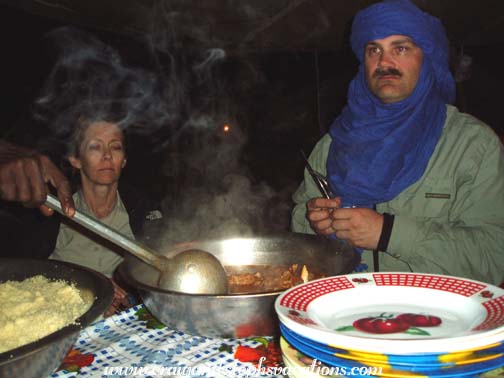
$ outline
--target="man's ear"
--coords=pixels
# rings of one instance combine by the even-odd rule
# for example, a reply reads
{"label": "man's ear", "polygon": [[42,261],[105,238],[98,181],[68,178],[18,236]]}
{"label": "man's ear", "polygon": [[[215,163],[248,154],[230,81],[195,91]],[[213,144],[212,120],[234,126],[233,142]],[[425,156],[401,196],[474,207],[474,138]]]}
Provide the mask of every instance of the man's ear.
{"label": "man's ear", "polygon": [[74,156],[69,156],[68,159],[70,163],[72,166],[73,167],[77,169],[81,169],[82,165],[79,159]]}
{"label": "man's ear", "polygon": [[121,166],[123,169],[126,165],[127,160],[125,157],[124,159]]}

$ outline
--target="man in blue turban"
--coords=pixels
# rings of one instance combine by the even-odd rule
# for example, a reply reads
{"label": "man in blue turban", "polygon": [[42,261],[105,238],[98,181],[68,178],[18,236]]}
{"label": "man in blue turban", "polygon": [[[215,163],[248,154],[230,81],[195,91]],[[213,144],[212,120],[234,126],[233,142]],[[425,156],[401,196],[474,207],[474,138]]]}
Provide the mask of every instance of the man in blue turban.
{"label": "man in blue turban", "polygon": [[422,11],[408,0],[389,0],[374,4],[358,13],[353,21],[350,45],[360,62],[359,71],[349,85],[347,105],[329,128],[329,132],[316,145],[309,158],[312,167],[327,176],[334,199],[322,198],[312,178],[305,171],[305,178],[293,197],[296,204],[292,217],[292,231],[325,235],[345,240],[363,254],[363,263],[374,260],[374,265],[368,267],[388,271],[414,271],[462,276],[498,284],[504,279],[504,157],[502,145],[493,131],[477,119],[460,112],[452,104],[455,98],[455,83],[448,66],[449,44],[443,26],[438,19]]}

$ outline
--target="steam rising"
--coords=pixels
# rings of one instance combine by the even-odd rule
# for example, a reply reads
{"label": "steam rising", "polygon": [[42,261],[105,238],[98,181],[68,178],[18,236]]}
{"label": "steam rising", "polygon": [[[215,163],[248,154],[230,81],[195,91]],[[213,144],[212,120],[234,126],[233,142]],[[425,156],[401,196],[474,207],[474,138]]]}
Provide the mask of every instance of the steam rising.
{"label": "steam rising", "polygon": [[213,193],[201,188],[189,188],[185,195],[193,201],[184,201],[182,206],[177,206],[180,216],[170,217],[163,235],[161,245],[168,245],[179,242],[209,238],[222,238],[232,236],[250,236],[264,232],[272,231],[264,227],[264,210],[275,195],[272,189],[263,183],[254,186],[249,179],[243,175],[235,174],[230,174],[224,177],[222,191]]}
{"label": "steam rising", "polygon": [[144,69],[125,65],[116,50],[90,35],[80,30],[68,28],[60,28],[48,33],[47,38],[57,48],[59,55],[42,91],[35,103],[35,111],[38,118],[47,122],[56,134],[64,136],[70,132],[78,119],[83,118],[91,120],[107,120],[118,124],[124,129],[134,127],[143,132],[152,132],[173,121],[177,115],[166,111],[161,84],[155,74]]}
{"label": "steam rising", "polygon": [[[156,244],[168,244],[201,238],[246,235],[271,230],[271,223],[279,220],[277,211],[288,212],[282,204],[278,204],[276,193],[264,183],[255,180],[240,159],[248,136],[239,123],[240,108],[247,104],[237,104],[222,66],[226,59],[226,51],[217,44],[212,48],[207,48],[211,20],[202,27],[196,27],[188,16],[169,9],[168,2],[160,2],[151,16],[151,30],[145,41],[149,68],[133,66],[124,62],[117,50],[82,31],[69,28],[56,29],[47,36],[57,48],[59,56],[35,105],[36,116],[47,123],[56,134],[64,138],[70,134],[76,121],[81,117],[91,120],[105,120],[119,124],[126,132],[151,136],[153,148],[144,153],[153,153],[165,162],[160,167],[159,177],[172,177],[174,186],[161,202],[164,212],[163,236]],[[229,132],[222,132],[222,126],[229,123],[231,127]],[[130,161],[140,157],[130,156]]]}

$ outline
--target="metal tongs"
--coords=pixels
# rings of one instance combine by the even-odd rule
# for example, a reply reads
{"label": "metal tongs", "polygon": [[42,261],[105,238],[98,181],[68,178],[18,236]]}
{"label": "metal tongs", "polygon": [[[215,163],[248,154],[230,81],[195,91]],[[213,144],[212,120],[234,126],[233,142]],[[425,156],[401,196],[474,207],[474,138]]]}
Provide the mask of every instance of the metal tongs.
{"label": "metal tongs", "polygon": [[301,153],[304,158],[306,162],[306,167],[313,180],[314,180],[319,190],[324,197],[328,199],[335,198],[331,190],[328,182],[326,177],[312,168],[308,160],[308,159],[303,150],[301,150]]}

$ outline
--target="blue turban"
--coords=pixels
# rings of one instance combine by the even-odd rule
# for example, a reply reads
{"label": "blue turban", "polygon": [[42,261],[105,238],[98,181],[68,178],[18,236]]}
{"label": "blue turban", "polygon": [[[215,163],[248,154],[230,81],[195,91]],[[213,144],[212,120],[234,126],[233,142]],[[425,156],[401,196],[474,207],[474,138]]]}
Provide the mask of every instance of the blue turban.
{"label": "blue turban", "polygon": [[[446,118],[446,104],[455,101],[455,83],[448,66],[449,45],[443,26],[438,19],[422,11],[408,0],[388,0],[370,6],[357,14],[352,25],[351,46],[360,62],[359,70],[349,86],[347,105],[329,128],[332,140],[327,161],[328,176],[333,192],[342,198],[343,204],[349,206],[370,207],[394,198],[423,175],[441,134]],[[404,35],[409,37],[422,49],[423,59],[418,81],[414,91],[406,98],[398,102],[385,104],[372,94],[366,83],[364,63],[364,47],[371,41],[385,38],[391,35]]]}

